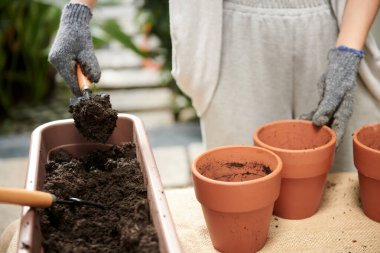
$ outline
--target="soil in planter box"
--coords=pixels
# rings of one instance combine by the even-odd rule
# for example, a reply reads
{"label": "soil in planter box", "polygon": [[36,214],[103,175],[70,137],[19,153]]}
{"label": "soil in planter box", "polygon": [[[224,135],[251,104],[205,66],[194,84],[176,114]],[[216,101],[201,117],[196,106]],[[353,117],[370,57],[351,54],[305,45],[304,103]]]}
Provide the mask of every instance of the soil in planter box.
{"label": "soil in planter box", "polygon": [[90,206],[73,206],[56,204],[46,209],[39,209],[39,214],[42,234],[44,239],[43,246],[46,253],[53,252],[63,253],[67,252],[82,253],[97,252],[101,253],[136,252],[159,252],[158,238],[150,216],[149,204],[147,198],[147,191],[139,164],[136,158],[136,151],[133,142],[118,146],[113,146],[105,151],[95,151],[85,156],[76,158],[63,149],[59,149],[51,153],[46,169],[46,177],[43,190],[54,194],[61,199],[72,197],[98,202],[107,206],[106,210]]}
{"label": "soil in planter box", "polygon": [[203,175],[209,178],[216,180],[228,182],[239,182],[251,180],[263,177],[270,174],[273,171],[269,167],[260,163],[254,162],[248,162],[244,163],[236,162],[219,162],[217,170],[212,163],[205,165],[198,170]]}
{"label": "soil in planter box", "polygon": [[116,126],[117,116],[117,111],[112,109],[109,95],[95,95],[88,98],[79,100],[79,102],[74,105],[70,105],[69,112],[71,113],[75,123],[75,126],[84,137],[89,140],[95,142],[105,143],[111,135],[113,131]]}

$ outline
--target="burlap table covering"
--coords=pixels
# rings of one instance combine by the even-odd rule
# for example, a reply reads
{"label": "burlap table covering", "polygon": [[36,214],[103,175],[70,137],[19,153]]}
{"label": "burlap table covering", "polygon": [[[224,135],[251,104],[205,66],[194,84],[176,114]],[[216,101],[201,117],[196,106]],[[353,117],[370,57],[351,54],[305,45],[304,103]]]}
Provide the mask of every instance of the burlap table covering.
{"label": "burlap table covering", "polygon": [[[310,252],[314,253],[323,252],[349,252],[353,253],[360,252],[380,252],[380,224],[366,217],[361,208],[359,200],[359,189],[357,173],[355,172],[329,174],[324,196],[319,210],[316,214],[309,218],[301,220],[288,220],[273,216],[269,230],[268,239],[264,247],[260,252],[304,252]],[[166,190],[166,194],[180,241],[184,252],[188,253],[219,252],[213,248],[204,219],[200,205],[195,196],[193,188],[185,188],[183,189],[170,189]]]}

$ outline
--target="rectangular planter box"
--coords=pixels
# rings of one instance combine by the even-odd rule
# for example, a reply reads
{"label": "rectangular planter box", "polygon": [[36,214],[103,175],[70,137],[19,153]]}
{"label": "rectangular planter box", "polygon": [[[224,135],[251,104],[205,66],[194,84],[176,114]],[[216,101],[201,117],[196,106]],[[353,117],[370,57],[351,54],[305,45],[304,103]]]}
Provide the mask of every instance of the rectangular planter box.
{"label": "rectangular planter box", "polygon": [[[107,142],[107,144],[120,144],[133,141],[136,145],[136,153],[144,178],[147,190],[151,216],[158,235],[160,248],[160,252],[181,252],[180,245],[171,216],[160,178],[149,142],[143,125],[140,119],[135,116],[127,114],[118,114],[117,126],[112,135]],[[69,147],[74,144],[76,148],[70,148],[70,152],[76,155],[81,155],[96,147],[79,134],[72,119],[67,119],[50,122],[40,126],[33,131],[31,138],[28,168],[25,189],[30,190],[37,190],[42,188],[45,176],[45,166],[47,162],[49,151],[64,146]],[[23,207],[21,220],[20,231],[18,242],[18,253],[43,252],[41,244],[42,240],[39,221],[34,208],[27,207]]]}

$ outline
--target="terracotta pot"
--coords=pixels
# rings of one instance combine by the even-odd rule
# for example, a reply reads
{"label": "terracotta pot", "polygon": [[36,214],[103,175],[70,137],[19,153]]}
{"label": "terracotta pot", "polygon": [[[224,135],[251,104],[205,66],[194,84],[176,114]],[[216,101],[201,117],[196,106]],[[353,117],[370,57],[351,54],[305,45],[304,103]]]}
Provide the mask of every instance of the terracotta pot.
{"label": "terracotta pot", "polygon": [[[140,119],[132,115],[124,114],[118,114],[117,126],[106,144],[120,144],[133,141],[136,145],[136,154],[146,183],[151,216],[159,238],[160,252],[181,252],[179,241],[176,232],[170,213],[167,202],[153,155],[144,127]],[[45,172],[45,165],[47,162],[49,152],[60,147],[64,147],[69,150],[74,155],[80,156],[99,147],[99,144],[90,143],[79,133],[74,124],[72,119],[55,121],[41,125],[33,131],[31,138],[28,168],[26,184],[25,188],[32,191],[42,188],[44,182]],[[34,208],[27,207],[23,207],[22,212],[20,231],[18,242],[18,252],[34,252],[38,253],[42,252],[42,248],[41,244],[42,240],[38,218]]]}
{"label": "terracotta pot", "polygon": [[274,203],[278,196],[280,190],[282,163],[279,157],[272,152],[258,147],[248,146],[224,146],[207,151],[195,159],[192,166],[192,172],[196,197],[201,204],[203,212],[213,245],[217,249],[222,252],[256,252],[265,245]]}
{"label": "terracotta pot", "polygon": [[379,166],[380,162],[380,123],[372,124],[366,125],[356,130],[353,135],[353,145],[354,163],[358,171],[360,191],[360,197],[363,210],[366,215],[371,219],[380,222],[380,170]]}
{"label": "terracotta pot", "polygon": [[327,126],[319,127],[314,126],[311,121],[297,120],[285,120],[281,121],[276,121],[262,126],[255,131],[254,136],[254,144],[261,147],[268,149],[279,155],[283,162],[283,169],[280,195],[275,204],[274,210],[274,214],[283,218],[290,219],[301,219],[309,217],[316,213],[319,208],[327,178],[327,174],[332,165],[335,151],[336,136],[334,131]]}

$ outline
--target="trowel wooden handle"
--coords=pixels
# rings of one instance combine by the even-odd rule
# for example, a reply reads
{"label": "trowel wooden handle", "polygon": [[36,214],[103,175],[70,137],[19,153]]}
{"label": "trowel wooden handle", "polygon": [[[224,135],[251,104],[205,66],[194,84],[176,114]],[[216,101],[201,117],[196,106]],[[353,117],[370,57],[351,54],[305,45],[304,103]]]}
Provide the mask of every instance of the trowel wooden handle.
{"label": "trowel wooden handle", "polygon": [[77,76],[80,89],[82,92],[86,90],[87,89],[91,89],[91,83],[88,79],[83,73],[79,64],[77,64]]}
{"label": "trowel wooden handle", "polygon": [[55,200],[55,196],[49,193],[38,191],[29,191],[24,189],[12,188],[0,187],[0,203],[12,204],[43,208],[51,206]]}

